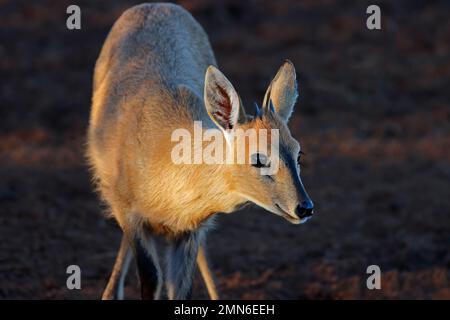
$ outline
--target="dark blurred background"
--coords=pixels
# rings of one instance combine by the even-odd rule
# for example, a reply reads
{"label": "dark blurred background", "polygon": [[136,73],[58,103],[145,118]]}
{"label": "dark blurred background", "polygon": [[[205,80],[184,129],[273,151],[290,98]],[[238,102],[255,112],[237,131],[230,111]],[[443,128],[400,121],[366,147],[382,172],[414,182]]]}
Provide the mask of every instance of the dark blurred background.
{"label": "dark blurred background", "polygon": [[[450,298],[450,105],[450,5],[448,1],[403,0],[399,1],[358,1],[318,0],[296,1],[221,1],[187,0],[178,2],[191,12],[208,33],[220,67],[236,87],[247,105],[262,98],[267,85],[284,59],[289,58],[296,64],[300,88],[300,99],[290,126],[306,152],[303,179],[317,207],[317,216],[305,225],[294,226],[273,215],[256,208],[219,218],[218,228],[210,234],[209,250],[222,298],[242,299],[297,299]],[[140,1],[2,1],[0,7],[0,298],[78,298],[99,299],[109,275],[120,239],[120,231],[116,225],[102,216],[103,208],[93,190],[84,157],[84,146],[90,106],[93,67],[107,33],[121,12]],[[382,31],[371,31],[366,28],[366,9],[369,4],[379,4],[382,14]],[[366,287],[366,267],[373,263],[382,269],[382,290],[369,291]],[[66,8],[71,4],[80,5],[82,14],[82,30],[69,31],[66,27]],[[66,289],[66,266],[78,264],[82,271],[82,291]],[[127,297],[138,298],[138,281],[132,273],[126,288]],[[195,298],[206,298],[202,284],[197,278]]]}

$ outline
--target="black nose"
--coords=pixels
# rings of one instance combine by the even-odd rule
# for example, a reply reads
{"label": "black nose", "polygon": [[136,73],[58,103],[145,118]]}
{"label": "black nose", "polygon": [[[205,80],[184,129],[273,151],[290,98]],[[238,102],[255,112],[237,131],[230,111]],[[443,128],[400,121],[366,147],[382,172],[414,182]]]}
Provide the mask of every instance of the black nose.
{"label": "black nose", "polygon": [[314,212],[314,205],[312,201],[310,200],[306,200],[308,201],[302,201],[302,203],[301,204],[297,206],[296,211],[297,216],[301,219],[307,218],[312,216]]}

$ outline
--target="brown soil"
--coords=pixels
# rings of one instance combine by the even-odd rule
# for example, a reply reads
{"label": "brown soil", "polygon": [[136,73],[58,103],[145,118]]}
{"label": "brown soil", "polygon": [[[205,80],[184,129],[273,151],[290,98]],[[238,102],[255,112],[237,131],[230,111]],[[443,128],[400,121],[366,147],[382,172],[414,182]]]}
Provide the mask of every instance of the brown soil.
{"label": "brown soil", "polygon": [[[238,299],[354,299],[405,298],[450,299],[450,105],[450,7],[447,1],[378,1],[382,9],[382,31],[368,31],[365,26],[367,1],[310,0],[306,1],[215,1],[191,0],[181,2],[201,23],[209,34],[221,68],[238,89],[246,104],[261,100],[266,86],[283,60],[289,57],[298,69],[301,97],[290,126],[306,152],[303,179],[317,207],[317,216],[306,225],[294,226],[260,209],[252,208],[220,218],[218,226],[210,235],[209,249],[222,297]],[[0,298],[67,299],[98,299],[101,294],[112,266],[120,235],[118,227],[103,217],[101,204],[93,191],[83,155],[90,103],[92,70],[107,31],[123,10],[137,2],[130,1],[78,1],[82,11],[82,31],[68,31],[65,26],[67,1],[25,1],[0,1],[0,291]],[[78,264],[82,270],[82,291],[69,291],[66,287],[66,266]],[[382,290],[366,290],[366,267],[372,264],[380,265],[382,272]],[[126,290],[129,298],[138,298],[137,279],[130,275]],[[196,280],[195,298],[206,297],[201,282]]]}

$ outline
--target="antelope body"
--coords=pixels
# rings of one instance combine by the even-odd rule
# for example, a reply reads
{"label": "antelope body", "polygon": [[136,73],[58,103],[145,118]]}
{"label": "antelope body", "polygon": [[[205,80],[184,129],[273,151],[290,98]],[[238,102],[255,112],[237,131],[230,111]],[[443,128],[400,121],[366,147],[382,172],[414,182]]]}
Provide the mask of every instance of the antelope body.
{"label": "antelope body", "polygon": [[[105,42],[95,67],[92,104],[88,136],[88,157],[98,189],[123,232],[123,239],[109,283],[103,295],[104,299],[123,298],[123,284],[130,260],[134,255],[140,277],[142,297],[152,299],[160,298],[162,283],[162,273],[154,243],[154,235],[163,235],[168,242],[165,276],[167,294],[170,299],[189,299],[196,260],[211,298],[217,299],[215,286],[207,264],[203,245],[206,232],[215,214],[233,212],[244,203],[252,202],[295,223],[303,222],[312,214],[313,205],[302,185],[296,160],[300,150],[298,142],[291,137],[286,124],[297,98],[295,71],[289,60],[283,64],[268,89],[259,115],[255,117],[246,114],[239,97],[232,85],[216,67],[216,61],[205,32],[189,13],[175,4],[140,4],[125,11],[112,28]],[[170,157],[173,146],[172,132],[180,127],[192,130],[193,121],[201,121],[205,129],[219,130],[225,140],[227,134],[237,128],[250,128],[256,130],[276,128],[280,133],[280,168],[275,176],[266,177],[259,174],[259,168],[267,164],[256,163],[243,165],[231,164],[207,164],[185,165],[175,164]],[[272,155],[260,155],[268,159]]]}

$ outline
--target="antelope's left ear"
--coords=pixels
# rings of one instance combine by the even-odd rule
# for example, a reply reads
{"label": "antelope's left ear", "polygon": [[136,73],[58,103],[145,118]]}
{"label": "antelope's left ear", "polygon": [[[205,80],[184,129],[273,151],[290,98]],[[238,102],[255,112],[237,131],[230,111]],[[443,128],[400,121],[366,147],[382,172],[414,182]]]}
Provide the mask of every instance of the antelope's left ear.
{"label": "antelope's left ear", "polygon": [[295,68],[290,60],[285,60],[270,84],[265,94],[263,102],[263,107],[265,111],[270,111],[270,105],[269,101],[271,100],[273,104],[273,108],[282,119],[287,122],[291,115],[298,96],[297,84]]}

